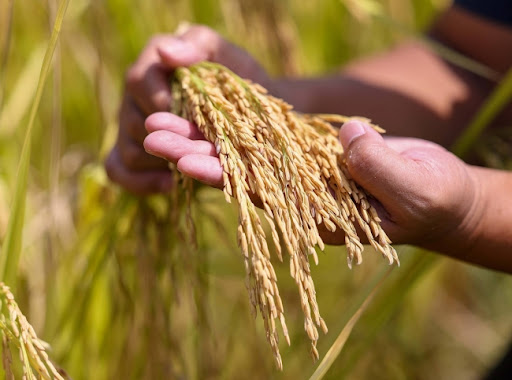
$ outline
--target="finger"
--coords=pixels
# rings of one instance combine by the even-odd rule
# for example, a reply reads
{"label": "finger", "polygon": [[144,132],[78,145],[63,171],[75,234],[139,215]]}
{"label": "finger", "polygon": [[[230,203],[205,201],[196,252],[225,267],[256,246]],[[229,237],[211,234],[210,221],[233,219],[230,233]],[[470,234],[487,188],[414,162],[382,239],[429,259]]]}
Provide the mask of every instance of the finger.
{"label": "finger", "polygon": [[155,171],[135,172],[126,169],[121,160],[118,151],[114,148],[108,157],[105,163],[105,166],[108,177],[114,182],[118,183],[132,193],[139,195],[145,195],[149,194],[169,191],[172,187],[173,182],[171,172],[168,170]]}
{"label": "finger", "polygon": [[150,133],[144,142],[144,146],[147,152],[151,154],[165,159],[174,163],[176,163],[184,156],[192,154],[216,157],[215,146],[211,143],[204,140],[191,140],[178,134],[163,130]]}
{"label": "finger", "polygon": [[[145,151],[143,145],[128,139],[118,141],[118,149],[121,160],[124,166],[131,171],[140,171],[153,170],[168,169],[168,163],[162,159],[149,154]],[[121,141],[122,143],[122,149],[121,146]]]}
{"label": "finger", "polygon": [[210,186],[221,188],[223,187],[223,170],[220,163],[220,160],[216,157],[199,154],[190,154],[182,157],[177,163],[177,169],[185,175],[195,179]]}
{"label": "finger", "polygon": [[192,140],[204,140],[205,138],[203,134],[199,130],[196,125],[180,117],[168,112],[159,112],[151,115],[146,119],[145,126],[147,131],[151,133],[160,130],[164,130],[172,132]]}
{"label": "finger", "polygon": [[418,170],[415,162],[408,159],[386,145],[382,136],[366,124],[359,121],[351,121],[344,124],[340,130],[339,137],[344,148],[348,169],[353,179],[385,205],[389,201],[414,190],[418,182],[415,178]]}
{"label": "finger", "polygon": [[134,141],[142,144],[147,133],[144,127],[145,118],[143,113],[138,107],[130,95],[125,95],[121,107],[119,114],[119,132]]}
{"label": "finger", "polygon": [[180,45],[177,43],[159,46],[159,51],[162,61],[167,65],[171,67],[186,66],[205,60],[211,61],[223,64],[235,72],[242,77],[248,77],[257,82],[262,82],[266,76],[257,63],[248,53],[227,41],[219,34],[210,28],[200,25],[195,25],[190,27],[176,38],[184,44]]}
{"label": "finger", "polygon": [[223,49],[224,41],[215,31],[203,26],[192,26],[176,38],[172,43],[158,45],[158,51],[163,62],[169,67],[187,66],[205,60],[214,60],[216,54]]}
{"label": "finger", "polygon": [[215,48],[214,46],[205,48],[204,44],[195,45],[193,40],[187,40],[185,36],[180,36],[169,42],[169,43],[158,45],[157,50],[162,61],[167,67],[174,68],[182,66],[188,66],[201,61],[208,60],[211,55],[211,49]]}
{"label": "finger", "polygon": [[158,52],[159,46],[173,45],[177,39],[170,35],[162,35],[153,38],[136,61],[127,72],[125,81],[126,85],[126,90],[135,100],[138,105],[146,115],[156,112],[169,110],[172,98],[169,86],[169,78],[174,67],[170,67],[164,64]]}

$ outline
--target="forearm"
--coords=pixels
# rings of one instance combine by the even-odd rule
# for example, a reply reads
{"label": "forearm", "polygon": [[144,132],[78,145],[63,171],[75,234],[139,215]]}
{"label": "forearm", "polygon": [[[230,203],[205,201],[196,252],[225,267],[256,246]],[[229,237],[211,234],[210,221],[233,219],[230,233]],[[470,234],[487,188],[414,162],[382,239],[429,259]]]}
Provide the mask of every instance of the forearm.
{"label": "forearm", "polygon": [[406,137],[417,137],[435,142],[446,147],[451,145],[467,124],[489,91],[489,83],[461,70],[455,69],[423,46],[415,43],[403,45],[384,55],[357,62],[351,65],[338,75],[323,78],[298,80],[283,80],[279,82],[280,90],[300,111],[357,115],[368,117],[387,130],[388,134]]}
{"label": "forearm", "polygon": [[481,186],[482,212],[475,229],[474,244],[468,250],[467,254],[469,259],[473,260],[477,263],[512,273],[512,173],[508,172],[477,167],[472,167],[473,172],[480,182]]}
{"label": "forearm", "polygon": [[[496,84],[448,63],[423,43],[407,42],[386,53],[354,62],[340,72],[329,77],[310,79],[283,79],[275,81],[275,91],[303,112],[319,112],[366,116],[386,129],[389,134],[427,139],[445,146],[450,146],[472,118],[477,110]],[[431,36],[442,44],[487,67],[499,74],[504,74],[512,64],[512,30],[483,19],[456,7],[452,7],[441,15],[430,31]],[[496,126],[512,122],[512,108],[508,107],[496,122]]]}
{"label": "forearm", "polygon": [[463,129],[490,90],[490,83],[460,69],[456,69],[444,61],[422,44],[416,43],[406,43],[385,54],[356,62],[344,69],[340,74],[322,78],[302,79],[283,79],[276,82],[277,92],[296,107],[299,111],[317,113],[333,113],[365,116],[382,126],[389,134],[407,137],[416,137],[429,140],[445,146],[450,146]]}
{"label": "forearm", "polygon": [[428,247],[461,260],[473,263],[489,268],[512,273],[512,173],[503,171],[472,166],[467,166],[474,180],[476,191],[476,201],[465,219],[453,231],[437,242],[432,242]]}

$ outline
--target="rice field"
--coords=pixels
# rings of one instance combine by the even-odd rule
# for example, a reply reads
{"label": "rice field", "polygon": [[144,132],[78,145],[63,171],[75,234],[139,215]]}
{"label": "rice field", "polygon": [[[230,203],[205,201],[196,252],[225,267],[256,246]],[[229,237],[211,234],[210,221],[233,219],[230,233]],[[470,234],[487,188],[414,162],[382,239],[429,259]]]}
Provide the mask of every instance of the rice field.
{"label": "rice field", "polygon": [[[221,191],[197,187],[189,191],[140,199],[126,193],[108,181],[102,164],[117,135],[117,115],[125,71],[154,33],[170,33],[183,21],[209,25],[259,58],[273,75],[314,75],[333,71],[355,58],[382,51],[407,38],[417,38],[447,2],[439,0],[385,0],[381,1],[321,0],[315,2],[265,0],[257,2],[238,0],[157,0],[129,3],[117,0],[93,1],[0,1],[0,240],[2,247],[0,273],[39,338],[48,343],[48,356],[73,379],[230,379],[234,378],[309,379],[320,362],[312,362],[297,286],[289,274],[289,264],[271,260],[277,275],[291,346],[281,340],[279,347],[284,370],[277,370],[261,318],[254,319],[244,281],[245,271],[237,243],[237,207],[227,204]],[[389,270],[369,246],[362,265],[350,270],[346,264],[346,247],[327,247],[319,256],[319,266],[312,266],[318,304],[330,332],[321,335],[316,347],[320,358],[333,359],[323,379],[464,379],[481,377],[512,338],[512,278],[474,267],[405,246],[396,246],[402,267]],[[330,350],[341,331],[352,331],[339,354]],[[19,376],[21,370],[17,346],[11,341],[13,371]],[[193,197],[191,216],[179,206],[190,201]],[[195,222],[196,241],[191,236],[191,217]],[[2,301],[2,314],[9,318],[6,301]],[[266,236],[272,236],[271,226],[264,225]],[[373,297],[372,303],[363,303],[370,293]],[[46,55],[54,47],[52,60]]]}

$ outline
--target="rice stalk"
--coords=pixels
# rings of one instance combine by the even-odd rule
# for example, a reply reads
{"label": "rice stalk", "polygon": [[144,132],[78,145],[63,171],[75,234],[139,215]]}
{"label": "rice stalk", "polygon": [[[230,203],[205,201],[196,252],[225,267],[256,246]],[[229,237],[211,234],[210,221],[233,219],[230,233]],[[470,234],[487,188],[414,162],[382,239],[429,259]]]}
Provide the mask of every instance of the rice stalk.
{"label": "rice stalk", "polygon": [[3,107],[4,91],[5,91],[4,87],[5,80],[4,82],[6,68],[11,44],[13,12],[13,8],[14,0],[9,0],[6,5],[2,4],[0,7],[3,15],[0,18],[2,22],[2,26],[3,30],[2,33],[4,37],[0,39],[0,107],[0,116],[1,116]]}
{"label": "rice stalk", "polygon": [[399,263],[397,255],[381,226],[377,213],[368,200],[368,195],[352,179],[347,170],[342,148],[337,139],[337,131],[329,122],[342,122],[349,119],[335,115],[303,115],[296,112],[285,102],[269,95],[261,86],[242,79],[222,65],[206,62],[176,70],[172,89],[176,113],[195,123],[208,141],[214,143],[223,169],[224,193],[227,202],[234,198],[238,206],[238,243],[243,256],[246,273],[246,283],[254,314],[259,311],[263,319],[268,341],[271,347],[278,367],[282,368],[277,327],[279,322],[286,342],[290,344],[282,303],[266,237],[254,199],[259,199],[269,226],[279,260],[283,261],[282,244],[289,254],[290,274],[297,284],[304,316],[304,328],[311,342],[311,355],[315,361],[319,356],[316,346],[319,336],[318,327],[327,333],[327,327],[320,314],[310,267],[309,256],[318,264],[316,246],[323,250],[324,246],[318,226],[334,232],[339,228],[345,233],[348,267],[362,262],[363,247],[355,227],[361,228],[374,249],[382,254],[390,264]]}
{"label": "rice stalk", "polygon": [[[0,138],[6,139],[14,135],[20,123],[30,111],[31,103],[37,90],[38,78],[40,73],[41,65],[45,52],[45,42],[34,46],[29,56],[27,56],[21,73],[17,76],[16,83],[9,89],[9,93],[4,94],[0,111]],[[2,87],[6,81],[2,79]]]}
{"label": "rice stalk", "polygon": [[4,370],[8,379],[14,379],[13,365],[13,361],[9,343],[11,343],[19,349],[19,359],[21,363],[23,374],[23,378],[30,379],[34,379],[38,378],[46,380],[63,380],[67,377],[58,371],[50,360],[46,351],[48,345],[38,338],[33,328],[22,313],[19,308],[8,286],[0,281],[0,329],[2,333],[2,340],[3,348],[2,350]]}
{"label": "rice stalk", "polygon": [[466,155],[479,137],[485,128],[510,101],[512,97],[512,68],[510,68],[500,83],[488,98],[472,121],[467,127],[464,133],[456,142],[452,148],[453,152],[460,157],[462,157]]}
{"label": "rice stalk", "polygon": [[388,269],[382,276],[376,284],[372,286],[369,294],[365,297],[363,301],[344,326],[335,341],[329,349],[322,361],[320,363],[315,371],[310,378],[310,380],[319,380],[323,378],[339,355],[348,339],[353,329],[370,304],[384,282],[391,273],[391,269]]}
{"label": "rice stalk", "polygon": [[20,158],[14,196],[6,237],[3,243],[0,261],[0,279],[14,286],[18,267],[18,263],[21,252],[23,222],[24,224],[25,202],[27,190],[28,170],[29,168],[33,128],[37,112],[40,104],[45,83],[50,69],[51,61],[57,42],[69,0],[60,0],[58,9],[52,34],[46,51],[42,66],[36,93],[33,102]]}

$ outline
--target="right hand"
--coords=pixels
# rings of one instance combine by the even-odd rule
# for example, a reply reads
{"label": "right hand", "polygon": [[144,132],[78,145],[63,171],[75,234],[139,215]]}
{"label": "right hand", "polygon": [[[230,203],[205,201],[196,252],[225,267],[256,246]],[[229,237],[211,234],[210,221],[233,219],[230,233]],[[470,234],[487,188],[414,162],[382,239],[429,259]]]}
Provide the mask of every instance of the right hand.
{"label": "right hand", "polygon": [[225,65],[242,77],[250,79],[266,87],[270,86],[270,80],[263,68],[246,52],[223,39],[219,34],[204,26],[192,26],[180,35],[160,35],[153,37],[127,72],[123,99],[119,115],[119,128],[117,141],[105,162],[108,177],[133,193],[141,195],[168,191],[172,186],[172,176],[165,160],[150,155],[144,150],[143,142],[147,134],[144,124],[147,116],[156,112],[170,110],[172,98],[169,85],[169,80],[175,68],[190,65],[205,60],[216,62]]}

